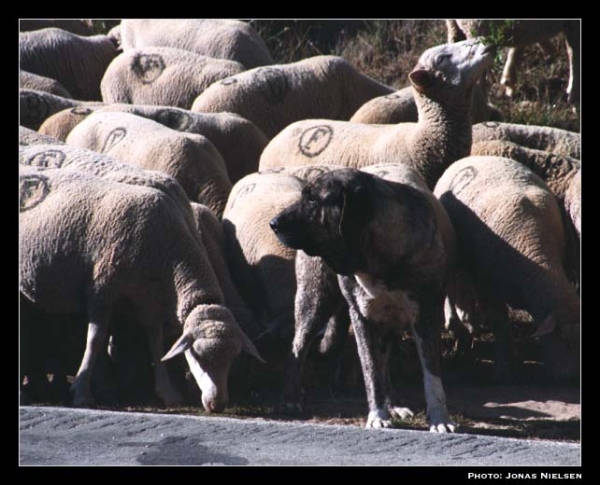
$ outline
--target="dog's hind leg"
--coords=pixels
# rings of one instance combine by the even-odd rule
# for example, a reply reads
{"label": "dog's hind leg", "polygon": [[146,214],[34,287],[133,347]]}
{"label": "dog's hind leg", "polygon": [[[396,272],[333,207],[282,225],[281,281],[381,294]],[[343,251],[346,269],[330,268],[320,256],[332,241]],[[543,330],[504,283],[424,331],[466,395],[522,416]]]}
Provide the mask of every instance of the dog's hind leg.
{"label": "dog's hind leg", "polygon": [[305,359],[318,333],[325,328],[329,320],[336,312],[343,301],[338,284],[336,274],[327,267],[320,257],[311,257],[299,250],[296,257],[296,267],[297,287],[294,310],[295,314],[295,333],[291,352],[285,363],[284,377],[283,402],[287,412],[302,412],[303,408],[302,397],[302,381]]}
{"label": "dog's hind leg", "polygon": [[430,431],[443,433],[454,431],[455,425],[451,420],[446,405],[445,394],[441,379],[441,333],[444,323],[444,294],[434,297],[429,294],[420,299],[419,314],[416,324],[412,324],[413,335],[421,363],[424,379],[425,396],[427,405],[427,421],[430,427]]}

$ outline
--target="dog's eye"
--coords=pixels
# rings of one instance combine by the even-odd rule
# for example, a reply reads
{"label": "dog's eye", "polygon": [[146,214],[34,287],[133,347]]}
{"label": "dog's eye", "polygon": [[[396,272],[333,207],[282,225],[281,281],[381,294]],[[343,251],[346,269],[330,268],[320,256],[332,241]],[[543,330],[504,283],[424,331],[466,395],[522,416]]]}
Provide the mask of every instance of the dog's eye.
{"label": "dog's eye", "polygon": [[436,58],[435,65],[437,66],[443,63],[451,58],[451,55],[449,54],[445,54],[447,55],[440,55]]}
{"label": "dog's eye", "polygon": [[317,201],[314,197],[310,196],[308,196],[306,200],[307,207],[312,210],[313,208],[314,210],[317,206]]}

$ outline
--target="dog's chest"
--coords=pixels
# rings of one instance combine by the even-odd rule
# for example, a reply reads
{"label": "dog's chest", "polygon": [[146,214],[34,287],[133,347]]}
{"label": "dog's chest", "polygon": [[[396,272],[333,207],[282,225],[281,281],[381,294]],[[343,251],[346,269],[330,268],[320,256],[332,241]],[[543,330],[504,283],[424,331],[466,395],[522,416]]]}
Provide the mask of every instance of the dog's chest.
{"label": "dog's chest", "polygon": [[353,276],[357,282],[356,301],[361,314],[370,321],[402,328],[411,324],[415,323],[419,313],[419,303],[411,298],[408,292],[401,290],[390,290],[383,284],[376,281],[368,275],[358,273]]}

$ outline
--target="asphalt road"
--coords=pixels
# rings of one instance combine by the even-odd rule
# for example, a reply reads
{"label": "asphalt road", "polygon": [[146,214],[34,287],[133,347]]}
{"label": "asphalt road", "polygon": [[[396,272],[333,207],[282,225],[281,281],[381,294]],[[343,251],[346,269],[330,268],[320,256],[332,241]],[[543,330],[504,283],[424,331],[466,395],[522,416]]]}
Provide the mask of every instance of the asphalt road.
{"label": "asphalt road", "polygon": [[356,427],[291,423],[199,416],[199,417],[43,407],[20,407],[20,440],[19,457],[21,466],[67,465],[94,466],[135,465],[295,465],[498,466],[576,466],[581,464],[581,446],[577,444],[524,440],[465,434],[438,435],[423,431],[391,429],[365,430]]}

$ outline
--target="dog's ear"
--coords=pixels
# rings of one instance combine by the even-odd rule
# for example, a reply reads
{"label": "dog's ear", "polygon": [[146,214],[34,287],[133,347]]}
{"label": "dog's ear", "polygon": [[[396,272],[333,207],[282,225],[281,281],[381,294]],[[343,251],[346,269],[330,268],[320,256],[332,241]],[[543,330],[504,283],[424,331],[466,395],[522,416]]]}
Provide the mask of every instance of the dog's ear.
{"label": "dog's ear", "polygon": [[339,226],[339,232],[343,239],[349,242],[358,240],[361,232],[365,225],[369,223],[373,216],[374,212],[374,200],[372,192],[369,186],[362,181],[350,186],[345,188],[342,194],[343,198]]}

